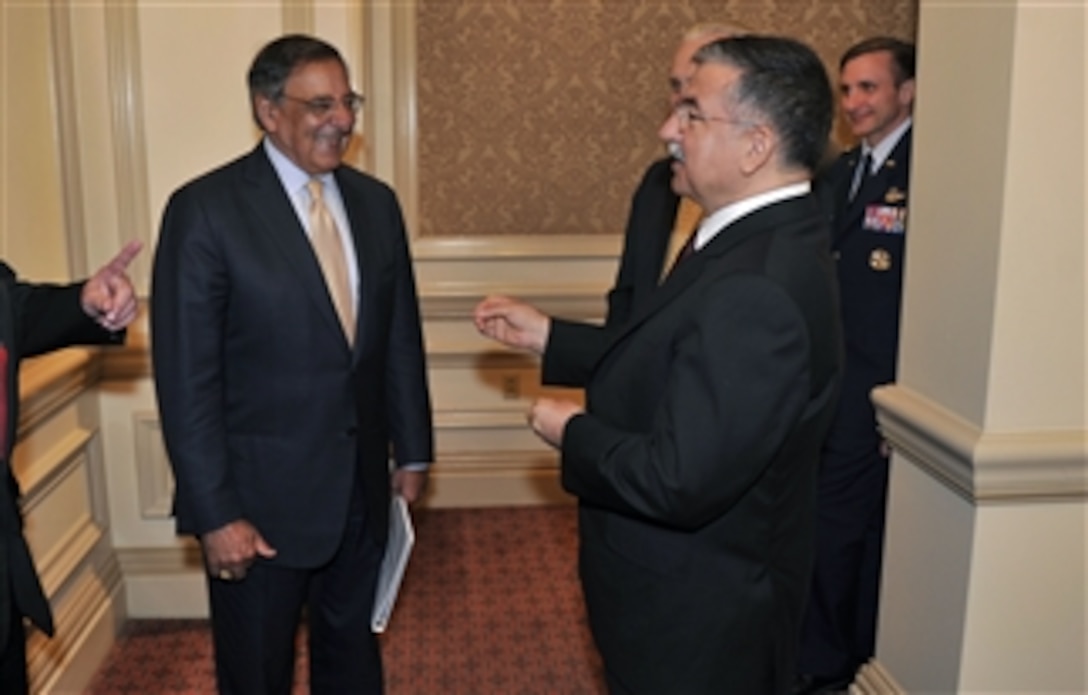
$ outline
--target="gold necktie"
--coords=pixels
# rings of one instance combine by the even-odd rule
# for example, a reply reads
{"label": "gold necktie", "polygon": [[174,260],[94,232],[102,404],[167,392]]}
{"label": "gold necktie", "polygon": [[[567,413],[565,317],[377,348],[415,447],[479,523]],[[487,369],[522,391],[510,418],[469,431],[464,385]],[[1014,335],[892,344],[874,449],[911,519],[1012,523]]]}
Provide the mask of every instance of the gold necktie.
{"label": "gold necktie", "polygon": [[703,212],[700,206],[688,197],[681,197],[676,214],[674,225],[663,261],[659,281],[663,282],[675,264],[680,253],[692,238],[703,216]]}
{"label": "gold necktie", "polygon": [[311,242],[325,278],[326,284],[349,344],[353,343],[355,323],[354,308],[350,288],[350,283],[343,245],[335,221],[324,201],[322,182],[316,178],[310,180],[307,186],[311,200],[309,214]]}

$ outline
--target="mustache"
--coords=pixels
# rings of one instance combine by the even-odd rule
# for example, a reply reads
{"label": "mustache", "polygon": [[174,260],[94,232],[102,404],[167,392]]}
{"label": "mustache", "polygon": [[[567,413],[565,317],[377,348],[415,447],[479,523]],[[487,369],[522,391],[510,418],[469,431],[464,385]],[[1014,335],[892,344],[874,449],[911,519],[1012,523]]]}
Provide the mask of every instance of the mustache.
{"label": "mustache", "polygon": [[678,142],[671,141],[667,143],[667,151],[669,156],[673,159],[682,163],[684,162],[684,153],[682,148]]}
{"label": "mustache", "polygon": [[315,134],[317,137],[322,139],[331,138],[341,139],[348,138],[352,135],[353,129],[345,129],[334,125],[330,125],[317,130]]}

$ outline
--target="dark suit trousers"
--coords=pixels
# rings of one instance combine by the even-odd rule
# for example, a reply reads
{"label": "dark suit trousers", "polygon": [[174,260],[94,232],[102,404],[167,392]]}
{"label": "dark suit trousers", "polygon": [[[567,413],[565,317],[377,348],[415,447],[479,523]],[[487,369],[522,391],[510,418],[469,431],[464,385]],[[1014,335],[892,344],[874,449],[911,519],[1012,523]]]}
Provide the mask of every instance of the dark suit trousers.
{"label": "dark suit trousers", "polygon": [[822,677],[837,677],[851,674],[874,654],[882,558],[889,463],[875,447],[868,456],[847,456],[825,451],[821,466],[818,499],[817,548],[812,587],[803,623],[799,662],[799,672]]}
{"label": "dark suit trousers", "polygon": [[356,484],[345,532],[340,548],[328,564],[314,569],[284,568],[264,562],[254,563],[243,581],[227,582],[209,577],[208,582],[219,693],[226,695],[289,695],[292,691],[295,637],[304,604],[308,612],[310,679],[310,691],[313,695],[380,694],[384,688],[378,641],[369,626],[382,550],[367,531],[361,493]]}

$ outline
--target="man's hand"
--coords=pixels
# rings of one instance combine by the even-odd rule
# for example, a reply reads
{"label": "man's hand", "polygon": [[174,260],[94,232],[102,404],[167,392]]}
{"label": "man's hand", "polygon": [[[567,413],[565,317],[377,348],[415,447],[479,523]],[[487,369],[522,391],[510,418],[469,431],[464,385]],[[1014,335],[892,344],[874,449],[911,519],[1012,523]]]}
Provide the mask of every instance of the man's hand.
{"label": "man's hand", "polygon": [[428,477],[428,471],[413,471],[402,469],[398,469],[393,472],[392,479],[392,489],[395,494],[399,494],[410,504],[414,503],[421,498],[426,488]]}
{"label": "man's hand", "polygon": [[129,264],[142,248],[142,242],[134,240],[126,244],[116,256],[87,280],[82,289],[81,302],[84,312],[109,331],[117,331],[127,326],[137,316],[138,304],[136,294],[132,284],[125,272]]}
{"label": "man's hand", "polygon": [[248,568],[258,556],[271,559],[278,552],[267,543],[252,524],[245,520],[240,519],[229,523],[220,528],[202,535],[200,539],[204,552],[207,569],[211,576],[226,581],[237,581],[244,578]]}
{"label": "man's hand", "polygon": [[505,296],[489,296],[482,300],[474,310],[474,324],[480,333],[507,346],[530,351],[538,355],[542,354],[546,345],[550,330],[550,318],[531,305]]}
{"label": "man's hand", "polygon": [[528,414],[528,421],[534,432],[546,442],[556,448],[561,448],[564,430],[569,420],[584,411],[582,407],[576,403],[571,401],[540,398],[533,403]]}

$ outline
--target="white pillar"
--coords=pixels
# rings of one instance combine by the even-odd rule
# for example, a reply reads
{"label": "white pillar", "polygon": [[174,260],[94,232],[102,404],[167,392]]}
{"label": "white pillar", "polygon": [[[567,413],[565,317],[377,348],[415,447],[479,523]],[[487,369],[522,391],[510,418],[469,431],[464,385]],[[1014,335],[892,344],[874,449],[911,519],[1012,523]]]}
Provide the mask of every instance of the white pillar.
{"label": "white pillar", "polygon": [[918,90],[899,383],[875,392],[879,420],[894,448],[877,659],[864,670],[856,687],[863,692],[958,693],[1088,693],[1088,549],[1088,410],[1085,405],[1088,296],[1086,289],[1086,78],[1085,41],[1088,11],[1084,2],[999,0],[977,3],[920,0]]}

